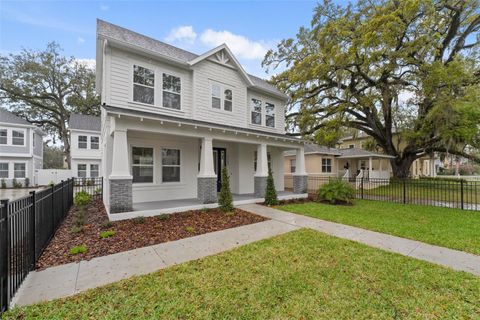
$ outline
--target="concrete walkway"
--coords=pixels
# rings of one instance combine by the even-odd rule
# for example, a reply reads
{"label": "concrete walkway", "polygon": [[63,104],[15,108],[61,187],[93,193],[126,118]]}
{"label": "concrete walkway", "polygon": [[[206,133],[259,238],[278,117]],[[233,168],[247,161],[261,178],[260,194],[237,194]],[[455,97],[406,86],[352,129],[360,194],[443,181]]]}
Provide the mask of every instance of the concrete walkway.
{"label": "concrete walkway", "polygon": [[239,207],[240,209],[254,213],[271,219],[280,222],[286,223],[296,227],[310,228],[333,236],[358,242],[374,247],[444,266],[455,270],[468,272],[480,276],[480,256],[470,254],[465,252],[428,244],[418,241],[412,240],[359,228],[331,222],[319,219],[291,213],[255,204],[247,204]]}
{"label": "concrete walkway", "polygon": [[289,224],[272,220],[234,228],[233,228],[160,244],[92,259],[88,261],[83,261],[50,268],[40,271],[34,271],[29,274],[12,301],[13,305],[22,306],[69,296],[86,290],[111,283],[137,275],[147,274],[173,265],[201,258],[229,250],[250,243],[275,236],[295,230],[300,228]]}

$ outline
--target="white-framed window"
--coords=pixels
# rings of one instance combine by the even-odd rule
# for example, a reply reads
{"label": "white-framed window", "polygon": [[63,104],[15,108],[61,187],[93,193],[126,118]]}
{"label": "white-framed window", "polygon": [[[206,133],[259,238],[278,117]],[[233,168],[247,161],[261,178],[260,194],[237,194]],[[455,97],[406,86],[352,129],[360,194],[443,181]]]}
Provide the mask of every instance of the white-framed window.
{"label": "white-framed window", "polygon": [[12,145],[18,146],[22,146],[25,145],[25,131],[16,130],[12,130]]}
{"label": "white-framed window", "polygon": [[332,159],[328,158],[322,158],[322,172],[325,173],[331,173],[332,171]]}
{"label": "white-framed window", "polygon": [[181,78],[170,74],[163,73],[163,97],[162,95],[163,103],[163,107],[172,109],[181,110]]}
{"label": "white-framed window", "polygon": [[95,178],[99,176],[99,165],[97,164],[90,164],[90,177]]}
{"label": "white-framed window", "polygon": [[162,182],[180,182],[180,150],[167,148],[162,148],[161,152],[162,158]]}
{"label": "white-framed window", "polygon": [[14,178],[25,178],[26,176],[26,164],[24,163],[14,163]]}
{"label": "white-framed window", "polygon": [[8,178],[9,176],[9,163],[7,162],[1,162],[0,165],[0,178]]}
{"label": "white-framed window", "polygon": [[290,171],[291,173],[295,173],[296,167],[296,159],[290,159]]}
{"label": "white-framed window", "polygon": [[265,104],[265,116],[266,126],[271,127],[275,127],[275,105],[271,103],[267,102]]}
{"label": "white-framed window", "polygon": [[224,103],[223,103],[225,112],[226,111],[232,111],[233,105],[233,91],[230,89],[224,89]]}
{"label": "white-framed window", "polygon": [[350,144],[349,147],[350,148],[354,148],[356,146],[354,144]]}
{"label": "white-framed window", "polygon": [[99,137],[97,136],[91,136],[90,139],[90,149],[99,149]]}
{"label": "white-framed window", "polygon": [[0,129],[0,145],[7,145],[8,143],[8,130],[6,129]]}
{"label": "white-framed window", "polygon": [[[258,156],[257,151],[254,151],[254,171],[257,171],[257,160]],[[271,169],[271,155],[268,151],[267,153],[267,157],[268,169]]]}
{"label": "white-framed window", "polygon": [[87,176],[87,164],[78,164],[77,167],[77,176],[80,178],[86,178]]}
{"label": "white-framed window", "polygon": [[154,101],[155,91],[155,71],[141,66],[135,65],[133,67],[133,101],[154,105]]}
{"label": "white-framed window", "polygon": [[87,149],[88,145],[88,137],[85,135],[79,135],[78,138],[78,148],[81,149]]}
{"label": "white-framed window", "polygon": [[251,101],[251,122],[252,124],[261,125],[262,123],[262,101],[258,99],[254,98],[252,98]]}
{"label": "white-framed window", "polygon": [[154,149],[150,147],[132,147],[132,169],[133,183],[153,183],[154,167]]}
{"label": "white-framed window", "polygon": [[217,109],[222,109],[226,111],[233,111],[233,89],[225,86],[218,83],[212,83],[211,86],[212,104],[212,108]]}
{"label": "white-framed window", "polygon": [[212,99],[212,108],[217,109],[221,109],[221,90],[222,90],[220,85],[215,83],[212,83],[211,89]]}

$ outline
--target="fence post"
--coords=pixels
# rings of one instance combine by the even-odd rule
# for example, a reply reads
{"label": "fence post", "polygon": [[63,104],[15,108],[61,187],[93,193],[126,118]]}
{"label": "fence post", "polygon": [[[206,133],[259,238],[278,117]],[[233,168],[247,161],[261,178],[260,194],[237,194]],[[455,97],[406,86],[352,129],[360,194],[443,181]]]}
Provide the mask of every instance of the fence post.
{"label": "fence post", "polygon": [[361,199],[364,199],[364,179],[362,175],[361,180]]}
{"label": "fence post", "polygon": [[402,179],[403,187],[403,203],[406,204],[406,179],[404,178]]}
{"label": "fence post", "polygon": [[32,203],[31,217],[30,224],[30,230],[29,230],[31,234],[30,236],[31,248],[31,253],[30,270],[33,270],[35,265],[36,259],[36,192],[31,190],[30,194]]}
{"label": "fence post", "polygon": [[460,187],[461,195],[461,210],[464,210],[464,180],[462,180],[464,179],[460,180],[460,184],[461,188]]}
{"label": "fence post", "polygon": [[8,210],[8,205],[9,199],[0,200],[0,230],[3,230],[0,233],[0,259],[1,263],[0,268],[0,313],[5,311],[8,309],[9,301],[9,288],[8,284],[9,270],[9,256],[10,246],[9,242],[10,234],[10,226]]}
{"label": "fence post", "polygon": [[61,180],[61,215],[63,219],[65,209],[64,206],[64,191],[65,185],[64,180]]}

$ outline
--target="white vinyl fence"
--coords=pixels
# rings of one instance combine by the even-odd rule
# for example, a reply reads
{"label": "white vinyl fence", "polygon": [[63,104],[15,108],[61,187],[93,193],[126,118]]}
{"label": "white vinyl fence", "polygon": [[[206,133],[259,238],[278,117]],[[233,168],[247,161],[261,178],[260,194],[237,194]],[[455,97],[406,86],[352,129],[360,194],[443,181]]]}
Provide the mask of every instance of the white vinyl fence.
{"label": "white vinyl fence", "polygon": [[72,170],[66,169],[40,169],[36,171],[37,175],[37,181],[38,185],[47,185],[51,183],[52,182],[56,184],[57,184],[63,180],[65,181],[73,177],[73,175]]}

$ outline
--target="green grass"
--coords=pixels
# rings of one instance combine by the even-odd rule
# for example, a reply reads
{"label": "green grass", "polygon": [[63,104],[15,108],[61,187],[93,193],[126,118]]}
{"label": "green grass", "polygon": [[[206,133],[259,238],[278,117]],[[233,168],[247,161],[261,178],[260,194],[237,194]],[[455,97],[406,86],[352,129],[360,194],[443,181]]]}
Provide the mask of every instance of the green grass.
{"label": "green grass", "polygon": [[394,235],[476,254],[480,254],[480,212],[418,205],[407,205],[378,201],[356,200],[354,206],[337,206],[312,202],[281,206],[277,207],[282,210],[340,223]]}
{"label": "green grass", "polygon": [[304,229],[252,244],[218,255],[172,267],[146,276],[136,277],[68,298],[9,311],[5,317],[28,319],[244,319],[387,319],[391,318],[430,319],[448,318],[476,319],[480,313],[480,278],[463,272],[457,272],[418,260],[368,247],[364,245],[328,236],[318,232]]}

